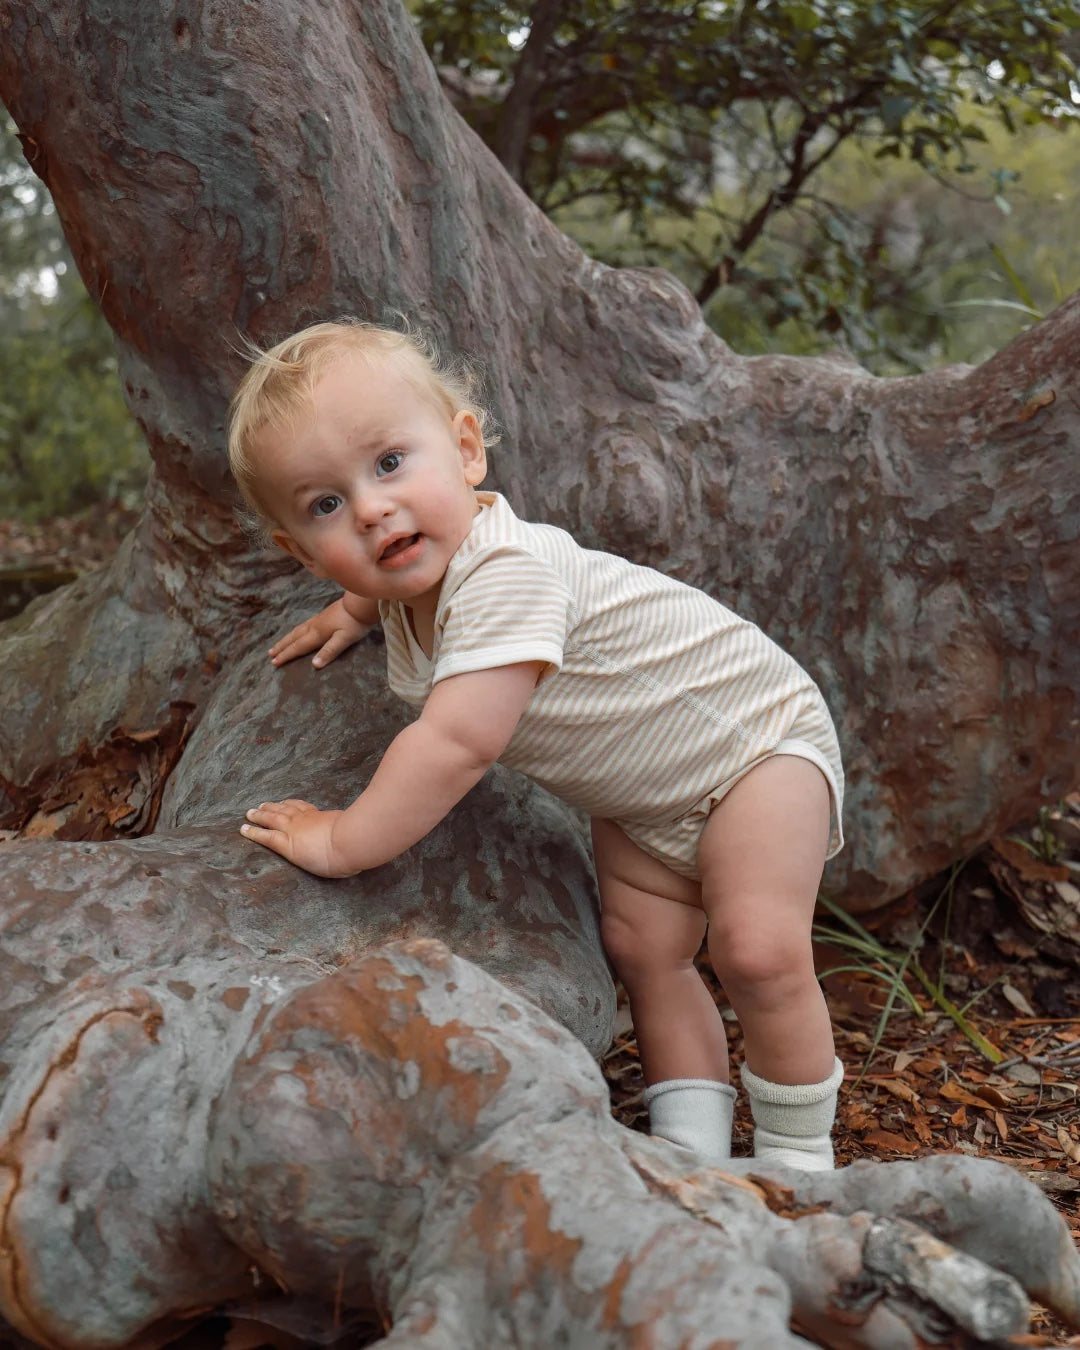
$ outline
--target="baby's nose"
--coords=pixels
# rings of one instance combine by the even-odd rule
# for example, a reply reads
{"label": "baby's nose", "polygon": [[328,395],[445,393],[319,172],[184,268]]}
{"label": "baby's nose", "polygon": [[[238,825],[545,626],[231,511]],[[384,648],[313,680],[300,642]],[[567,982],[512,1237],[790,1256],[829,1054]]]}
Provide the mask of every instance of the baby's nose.
{"label": "baby's nose", "polygon": [[376,491],[368,491],[357,494],[354,498],[354,517],[361,526],[370,526],[383,520],[392,513],[393,507],[391,502],[382,494]]}

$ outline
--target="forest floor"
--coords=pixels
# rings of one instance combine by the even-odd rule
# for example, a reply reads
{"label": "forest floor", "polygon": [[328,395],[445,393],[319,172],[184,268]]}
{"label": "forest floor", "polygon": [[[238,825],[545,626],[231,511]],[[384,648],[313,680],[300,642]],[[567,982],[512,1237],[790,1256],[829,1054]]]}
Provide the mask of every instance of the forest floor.
{"label": "forest floor", "polygon": [[72,516],[59,517],[37,524],[30,524],[14,518],[0,518],[0,621],[13,616],[30,600],[54,587],[74,579],[76,575],[99,566],[111,557],[121,540],[137,521],[140,509],[122,503],[103,503]]}
{"label": "forest floor", "polygon": [[[1080,1244],[1080,798],[1080,791],[1044,808],[1039,818],[986,845],[977,855],[879,911],[853,920],[827,912],[820,916],[816,956],[833,1017],[838,1053],[848,1069],[833,1137],[839,1166],[861,1158],[912,1159],[947,1150],[998,1160],[1022,1171],[1059,1209]],[[0,576],[6,572],[79,573],[106,560],[138,514],[117,505],[36,526],[0,519]],[[644,1129],[643,1085],[629,1010],[622,1002],[614,1043],[602,1062],[616,1118],[632,1128]],[[1015,1345],[1080,1346],[1080,1339],[1037,1309],[1031,1337],[1012,1340]],[[700,967],[725,1017],[733,1063],[741,1063],[741,1031],[703,955]],[[752,1126],[743,1096],[739,1096],[733,1150],[737,1156],[751,1152]],[[234,1326],[212,1343],[230,1350],[254,1350]]]}

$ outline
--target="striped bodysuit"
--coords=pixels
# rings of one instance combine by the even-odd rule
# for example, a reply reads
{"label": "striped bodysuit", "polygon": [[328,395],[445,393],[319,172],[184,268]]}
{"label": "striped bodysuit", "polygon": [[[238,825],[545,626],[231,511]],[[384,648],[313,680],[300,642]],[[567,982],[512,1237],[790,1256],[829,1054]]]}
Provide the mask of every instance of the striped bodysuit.
{"label": "striped bodysuit", "polygon": [[480,512],[447,569],[435,615],[432,657],[424,655],[401,602],[380,602],[391,689],[412,706],[422,707],[433,684],[452,675],[526,661],[545,663],[540,679],[501,761],[590,815],[615,821],[636,844],[683,876],[697,877],[697,844],[709,812],[742,775],[771,754],[793,754],[813,761],[829,783],[832,811],[829,857],[842,847],[843,772],[833,723],[817,686],[796,662],[759,630],[701,591],[612,554],[584,549],[559,528],[520,521],[500,494],[479,491]]}

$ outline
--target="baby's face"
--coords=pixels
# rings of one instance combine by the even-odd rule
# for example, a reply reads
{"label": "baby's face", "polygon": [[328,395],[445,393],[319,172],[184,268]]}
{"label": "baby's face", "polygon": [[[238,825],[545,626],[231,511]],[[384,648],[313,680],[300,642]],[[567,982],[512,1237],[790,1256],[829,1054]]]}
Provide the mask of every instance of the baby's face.
{"label": "baby's face", "polygon": [[432,613],[449,560],[467,535],[478,508],[474,490],[486,475],[486,459],[479,427],[473,414],[463,411],[451,419],[391,365],[377,365],[354,353],[343,353],[324,374],[314,389],[314,406],[285,430],[266,426],[255,435],[251,455],[257,466],[259,499],[279,526],[271,537],[318,576],[332,579],[348,591],[374,599],[401,600]]}

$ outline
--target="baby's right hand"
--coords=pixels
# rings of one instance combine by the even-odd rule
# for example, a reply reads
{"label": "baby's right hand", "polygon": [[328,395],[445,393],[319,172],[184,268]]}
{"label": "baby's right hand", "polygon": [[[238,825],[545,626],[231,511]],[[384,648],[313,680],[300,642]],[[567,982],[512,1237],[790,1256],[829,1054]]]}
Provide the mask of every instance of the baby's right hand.
{"label": "baby's right hand", "polygon": [[347,611],[342,597],[310,619],[299,625],[272,646],[269,654],[273,665],[279,666],[318,648],[311,664],[320,668],[329,663],[350,646],[362,639],[375,625],[358,621]]}

